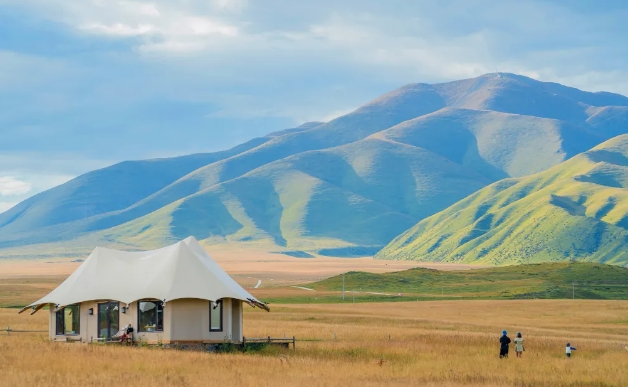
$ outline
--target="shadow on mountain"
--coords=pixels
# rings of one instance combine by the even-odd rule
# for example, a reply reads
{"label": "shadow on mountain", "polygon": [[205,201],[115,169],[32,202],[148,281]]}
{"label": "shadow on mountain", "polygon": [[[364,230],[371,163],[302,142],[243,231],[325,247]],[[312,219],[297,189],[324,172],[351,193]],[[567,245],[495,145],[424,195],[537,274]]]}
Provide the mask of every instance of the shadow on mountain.
{"label": "shadow on mountain", "polygon": [[321,249],[317,251],[318,254],[324,256],[337,257],[350,258],[354,258],[372,256],[376,254],[383,246],[349,246],[351,247]]}
{"label": "shadow on mountain", "polygon": [[563,209],[573,216],[585,216],[586,207],[571,199],[567,197],[551,194],[549,203],[555,206]]}
{"label": "shadow on mountain", "polygon": [[172,236],[179,240],[192,236],[199,240],[205,239],[214,236],[225,236],[233,234],[242,228],[242,225],[232,217],[219,195],[212,192],[190,197],[181,203],[172,213],[172,219],[170,224]]}
{"label": "shadow on mountain", "polygon": [[604,162],[621,166],[628,167],[628,158],[623,154],[619,152],[597,149],[599,150],[592,150],[586,153],[586,156],[592,161],[597,163]]}
{"label": "shadow on mountain", "polygon": [[232,181],[224,185],[225,190],[238,199],[242,206],[246,214],[253,222],[255,226],[273,238],[276,245],[284,247],[288,244],[283,236],[281,228],[281,218],[284,210],[277,192],[274,186],[270,180],[262,178],[248,177],[244,177]]}

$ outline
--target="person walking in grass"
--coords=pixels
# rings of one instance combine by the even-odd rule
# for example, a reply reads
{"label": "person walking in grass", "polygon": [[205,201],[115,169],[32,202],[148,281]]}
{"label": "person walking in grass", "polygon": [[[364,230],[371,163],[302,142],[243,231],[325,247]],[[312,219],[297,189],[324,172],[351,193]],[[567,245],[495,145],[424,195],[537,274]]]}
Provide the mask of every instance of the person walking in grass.
{"label": "person walking in grass", "polygon": [[516,338],[513,341],[515,345],[515,349],[516,357],[518,358],[522,357],[522,353],[524,350],[522,334],[519,331]]}
{"label": "person walking in grass", "polygon": [[576,348],[570,346],[572,345],[568,342],[567,341],[566,348],[566,357],[568,358],[572,357],[571,356],[572,351],[576,350]]}
{"label": "person walking in grass", "polygon": [[499,341],[500,341],[500,358],[508,357],[509,348],[509,344],[513,341],[507,336],[507,331],[503,329],[502,334],[502,335]]}

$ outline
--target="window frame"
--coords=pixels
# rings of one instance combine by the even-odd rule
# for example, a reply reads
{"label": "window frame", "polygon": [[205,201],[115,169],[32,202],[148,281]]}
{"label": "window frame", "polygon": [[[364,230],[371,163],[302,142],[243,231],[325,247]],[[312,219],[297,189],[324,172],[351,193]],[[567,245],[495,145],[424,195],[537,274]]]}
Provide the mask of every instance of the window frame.
{"label": "window frame", "polygon": [[[223,332],[223,317],[224,319],[223,301],[224,300],[220,299],[216,301],[209,301],[209,331],[212,332]],[[218,328],[213,328],[212,325],[212,313],[213,303],[215,303],[219,306],[216,307],[219,308],[220,318],[219,316],[220,323],[220,327]]]}
{"label": "window frame", "polygon": [[[81,332],[81,317],[80,304],[72,304],[68,305],[61,310],[55,312],[55,336],[80,336]],[[65,328],[65,315],[66,309],[71,307],[76,307],[76,311],[78,316],[78,331],[75,331],[75,333],[66,333]],[[61,333],[59,332],[61,327]]]}
{"label": "window frame", "polygon": [[[97,304],[97,333],[99,338],[110,339],[120,328],[120,301],[105,301]],[[106,307],[105,312],[106,319],[107,325],[107,335],[103,337],[99,334],[101,334],[101,324],[103,321],[101,313],[101,307]],[[115,311],[117,307],[117,321],[115,321],[118,326],[112,334],[112,318],[111,307]]]}
{"label": "window frame", "polygon": [[[164,302],[160,300],[152,299],[137,300],[137,333],[155,333],[164,332]],[[162,322],[161,329],[158,329],[158,313],[154,314],[157,321],[154,321],[155,326],[155,330],[151,331],[143,330],[140,321],[142,311],[141,313],[140,304],[143,302],[151,302],[156,304],[156,310],[161,304],[161,314]]]}

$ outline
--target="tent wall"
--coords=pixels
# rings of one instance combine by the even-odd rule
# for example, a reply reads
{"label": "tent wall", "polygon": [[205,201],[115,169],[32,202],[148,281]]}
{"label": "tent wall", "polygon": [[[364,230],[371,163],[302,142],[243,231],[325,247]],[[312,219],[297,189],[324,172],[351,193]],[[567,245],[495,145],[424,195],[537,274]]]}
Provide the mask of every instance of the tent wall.
{"label": "tent wall", "polygon": [[[229,340],[236,342],[242,342],[242,301],[232,299],[223,299],[222,332],[210,332],[209,323],[210,306],[208,300],[190,299],[180,299],[165,303],[164,308],[163,332],[138,332],[138,302],[134,302],[129,305],[125,313],[119,312],[119,328],[123,327],[130,323],[134,330],[134,339],[144,341],[148,344],[182,342],[215,342],[219,343]],[[98,302],[82,302],[80,306],[80,333],[72,338],[81,338],[82,342],[90,342],[98,337]],[[53,304],[49,312],[49,336],[51,340],[64,338],[66,335],[56,335],[56,318]],[[89,315],[89,308],[93,308],[93,315]],[[120,303],[120,309],[127,304]]]}
{"label": "tent wall", "polygon": [[48,305],[49,309],[49,336],[52,341],[55,337],[55,331],[56,327],[55,314],[53,311],[54,309],[54,305],[50,304]]}
{"label": "tent wall", "polygon": [[232,323],[231,332],[233,342],[242,342],[243,338],[243,302],[239,300],[232,299],[231,307],[232,315],[231,319]]}
{"label": "tent wall", "polygon": [[210,332],[210,308],[209,301],[196,299],[183,299],[181,300],[176,300],[168,304],[172,311],[172,320],[169,326],[171,330],[170,332],[171,342],[189,342],[193,341],[214,342],[220,343],[228,340],[239,342],[241,340],[235,340],[232,336],[232,311],[233,299],[223,299],[222,306],[222,332]]}

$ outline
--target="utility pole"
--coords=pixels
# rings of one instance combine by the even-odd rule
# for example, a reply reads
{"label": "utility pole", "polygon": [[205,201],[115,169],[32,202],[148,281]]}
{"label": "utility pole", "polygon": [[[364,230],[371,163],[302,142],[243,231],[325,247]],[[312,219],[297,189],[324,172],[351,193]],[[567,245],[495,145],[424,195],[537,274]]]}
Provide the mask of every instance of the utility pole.
{"label": "utility pole", "polygon": [[342,299],[344,302],[345,298],[345,276],[343,272],[342,277]]}

